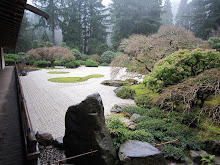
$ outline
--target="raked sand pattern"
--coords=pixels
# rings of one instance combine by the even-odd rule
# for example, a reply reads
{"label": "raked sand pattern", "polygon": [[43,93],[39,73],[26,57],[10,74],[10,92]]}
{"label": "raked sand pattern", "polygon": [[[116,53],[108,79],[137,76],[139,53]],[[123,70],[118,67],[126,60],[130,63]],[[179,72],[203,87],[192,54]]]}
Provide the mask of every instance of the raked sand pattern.
{"label": "raked sand pattern", "polygon": [[[30,116],[33,127],[35,131],[42,131],[50,133],[56,138],[57,137],[64,136],[65,128],[65,124],[64,120],[65,118],[65,114],[69,106],[80,103],[83,100],[89,95],[97,92],[101,95],[105,110],[105,115],[109,114],[112,107],[116,104],[134,104],[133,100],[127,99],[121,99],[117,97],[113,91],[116,87],[105,86],[100,83],[104,80],[110,80],[111,67],[101,67],[93,68],[85,67],[81,67],[76,69],[44,69],[36,71],[29,72],[27,76],[20,76],[23,87],[24,93],[29,111]],[[56,83],[47,81],[49,78],[62,77],[82,77],[94,74],[102,74],[105,76],[101,78],[93,78],[88,80],[84,82],[76,83]],[[58,71],[71,72],[68,74],[48,74],[49,71]]]}

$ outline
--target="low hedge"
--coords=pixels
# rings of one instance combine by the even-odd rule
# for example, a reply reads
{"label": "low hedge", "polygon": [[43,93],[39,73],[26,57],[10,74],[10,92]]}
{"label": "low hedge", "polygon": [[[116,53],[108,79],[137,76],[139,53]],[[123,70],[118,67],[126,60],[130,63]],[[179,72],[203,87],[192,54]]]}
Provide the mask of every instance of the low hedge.
{"label": "low hedge", "polygon": [[37,67],[41,67],[42,68],[46,67],[50,67],[51,63],[50,61],[36,61],[33,65]]}

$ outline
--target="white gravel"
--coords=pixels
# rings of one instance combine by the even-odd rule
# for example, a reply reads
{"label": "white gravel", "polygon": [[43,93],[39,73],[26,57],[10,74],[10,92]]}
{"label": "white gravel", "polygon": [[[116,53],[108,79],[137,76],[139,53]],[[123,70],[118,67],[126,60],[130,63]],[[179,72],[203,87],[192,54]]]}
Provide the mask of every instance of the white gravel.
{"label": "white gravel", "polygon": [[[97,92],[101,95],[104,106],[105,111],[105,115],[109,114],[112,107],[116,104],[134,104],[133,100],[127,99],[121,99],[117,97],[113,91],[116,87],[105,86],[100,83],[104,80],[110,80],[111,67],[99,67],[95,68],[81,67],[76,69],[44,69],[36,71],[29,72],[27,76],[20,76],[23,87],[24,93],[33,127],[35,131],[42,131],[50,133],[56,138],[57,137],[64,136],[65,127],[64,126],[64,122],[65,114],[69,106],[80,103],[83,100],[89,95]],[[56,83],[47,81],[49,78],[62,77],[82,77],[94,74],[102,74],[105,76],[101,78],[93,78],[81,83]],[[64,71],[71,72],[68,74],[48,74],[49,71]]]}

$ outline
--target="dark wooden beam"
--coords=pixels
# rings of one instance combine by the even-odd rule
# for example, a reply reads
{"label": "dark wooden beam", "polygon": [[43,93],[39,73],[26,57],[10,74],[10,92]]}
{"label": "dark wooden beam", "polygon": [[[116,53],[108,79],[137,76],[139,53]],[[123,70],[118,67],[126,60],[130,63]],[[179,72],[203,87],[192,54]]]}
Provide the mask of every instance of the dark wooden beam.
{"label": "dark wooden beam", "polygon": [[48,14],[33,6],[28,4],[26,4],[26,9],[30,11],[43,17],[47,20],[49,19],[49,15]]}

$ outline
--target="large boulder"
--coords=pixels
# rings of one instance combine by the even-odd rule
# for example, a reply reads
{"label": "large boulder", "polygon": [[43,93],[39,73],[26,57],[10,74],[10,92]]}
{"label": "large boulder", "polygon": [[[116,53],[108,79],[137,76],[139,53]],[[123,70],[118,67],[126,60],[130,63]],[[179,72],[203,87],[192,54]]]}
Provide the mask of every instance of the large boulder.
{"label": "large boulder", "polygon": [[45,146],[52,145],[53,141],[54,140],[52,135],[49,133],[38,131],[36,134],[36,138],[39,144]]}
{"label": "large boulder", "polygon": [[129,140],[122,144],[119,150],[119,158],[122,165],[165,165],[167,164],[165,159],[161,153],[158,149],[154,147],[150,144],[146,142],[144,142],[133,140]]}
{"label": "large boulder", "polygon": [[76,165],[87,165],[85,164],[94,165],[114,165],[116,157],[116,152],[114,146],[113,148],[113,143],[108,130],[105,124],[104,109],[100,95],[97,93],[89,96],[83,101],[79,104],[69,107],[66,113],[65,120],[65,135],[63,140],[66,157],[70,157],[88,152],[97,150],[97,152],[79,157],[68,161],[68,163],[72,163]]}

